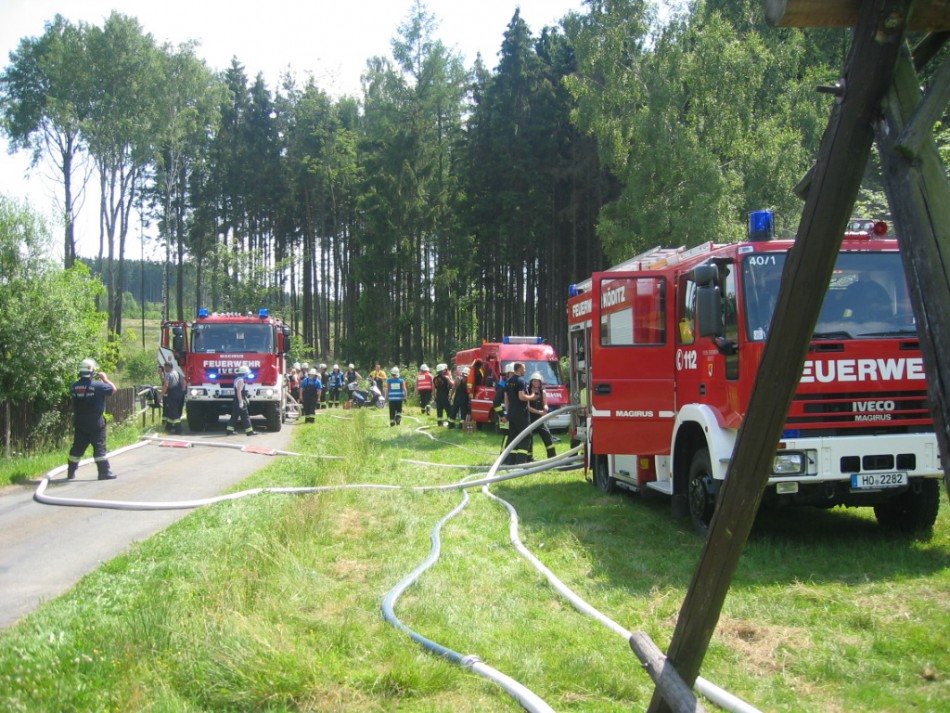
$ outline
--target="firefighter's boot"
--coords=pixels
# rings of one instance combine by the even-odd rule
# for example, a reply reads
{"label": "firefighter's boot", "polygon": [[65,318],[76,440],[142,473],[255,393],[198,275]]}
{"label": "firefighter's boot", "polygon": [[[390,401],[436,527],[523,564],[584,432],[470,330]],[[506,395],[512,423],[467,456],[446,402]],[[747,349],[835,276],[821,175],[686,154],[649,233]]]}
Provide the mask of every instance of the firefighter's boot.
{"label": "firefighter's boot", "polygon": [[78,462],[69,461],[67,468],[67,479],[71,480],[75,479],[78,466]]}
{"label": "firefighter's boot", "polygon": [[553,445],[547,447],[547,458],[553,458],[557,455],[554,447]]}
{"label": "firefighter's boot", "polygon": [[96,461],[98,473],[98,480],[109,480],[116,479],[116,475],[111,472],[108,461],[106,460]]}

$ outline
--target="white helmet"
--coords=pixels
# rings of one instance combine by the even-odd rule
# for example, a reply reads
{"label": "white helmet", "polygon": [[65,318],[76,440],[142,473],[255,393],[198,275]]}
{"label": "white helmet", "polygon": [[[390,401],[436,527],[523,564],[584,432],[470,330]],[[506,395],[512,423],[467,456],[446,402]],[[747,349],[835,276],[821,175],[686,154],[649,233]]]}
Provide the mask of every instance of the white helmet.
{"label": "white helmet", "polygon": [[318,371],[314,368],[311,368],[308,373],[309,376],[317,376]]}
{"label": "white helmet", "polygon": [[326,370],[327,366],[325,363],[321,363],[319,366],[319,368],[322,372],[322,370]]}
{"label": "white helmet", "polygon": [[532,381],[537,380],[542,382],[543,385],[543,377],[540,372],[535,371],[537,372],[532,373],[530,377],[529,381]]}
{"label": "white helmet", "polygon": [[419,371],[420,370],[422,372],[428,372],[429,370],[429,366],[428,368],[427,364],[423,363],[420,367]]}
{"label": "white helmet", "polygon": [[348,368],[349,369],[355,369],[355,367],[353,363],[349,363]]}
{"label": "white helmet", "polygon": [[303,362],[300,366],[299,368],[301,368],[306,371],[307,370],[311,367],[310,366],[308,362]]}
{"label": "white helmet", "polygon": [[469,376],[471,372],[470,367],[465,366],[462,370],[462,376],[465,377]]}
{"label": "white helmet", "polygon": [[507,374],[512,372],[514,371],[512,363],[505,363],[503,368],[503,372]]}
{"label": "white helmet", "polygon": [[251,371],[249,366],[245,364],[246,365],[241,365],[238,369],[238,373],[241,374],[249,374]]}
{"label": "white helmet", "polygon": [[333,370],[339,370],[340,368],[338,364],[334,364],[333,366]]}
{"label": "white helmet", "polygon": [[293,368],[298,370],[302,367],[301,366],[300,362],[296,362],[293,364]]}
{"label": "white helmet", "polygon": [[394,366],[391,370],[391,374],[394,376],[399,376],[400,372],[398,366]]}
{"label": "white helmet", "polygon": [[436,367],[436,371],[440,373],[444,372],[447,368],[447,365],[444,363],[438,363]]}
{"label": "white helmet", "polygon": [[87,358],[82,361],[80,365],[79,374],[81,378],[89,378],[98,371],[99,367],[95,360],[91,358]]}

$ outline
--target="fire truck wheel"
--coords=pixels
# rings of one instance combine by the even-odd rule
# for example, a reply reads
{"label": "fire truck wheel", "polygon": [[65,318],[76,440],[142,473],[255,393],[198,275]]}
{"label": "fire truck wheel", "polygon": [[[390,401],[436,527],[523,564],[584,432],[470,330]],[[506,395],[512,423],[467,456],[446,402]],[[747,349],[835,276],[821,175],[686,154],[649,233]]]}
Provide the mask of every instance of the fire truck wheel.
{"label": "fire truck wheel", "polygon": [[608,457],[604,455],[595,456],[594,469],[594,484],[602,493],[610,494],[616,491],[616,480],[609,475],[609,468]]}
{"label": "fire truck wheel", "polygon": [[281,429],[282,420],[281,419],[281,409],[279,403],[272,403],[265,406],[264,414],[266,421],[266,427],[269,432],[279,432]]}
{"label": "fire truck wheel", "polygon": [[694,454],[689,468],[687,497],[690,515],[695,530],[701,535],[707,535],[716,504],[716,490],[713,478],[710,457],[707,449],[701,449]]}
{"label": "fire truck wheel", "polygon": [[205,425],[206,415],[203,406],[197,403],[191,403],[186,408],[186,415],[189,431],[194,433],[201,432],[205,429]]}
{"label": "fire truck wheel", "polygon": [[933,478],[922,480],[919,492],[909,490],[881,504],[874,506],[875,517],[881,526],[888,529],[910,533],[931,528],[934,524],[938,513],[940,496],[940,480]]}

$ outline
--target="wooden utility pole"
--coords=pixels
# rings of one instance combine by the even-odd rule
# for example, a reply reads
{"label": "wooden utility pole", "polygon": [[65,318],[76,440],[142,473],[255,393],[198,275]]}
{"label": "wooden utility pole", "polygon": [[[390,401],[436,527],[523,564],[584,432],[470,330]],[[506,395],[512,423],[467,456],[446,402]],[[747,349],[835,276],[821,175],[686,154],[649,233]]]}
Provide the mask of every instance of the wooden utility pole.
{"label": "wooden utility pole", "polygon": [[[764,350],[756,382],[711,525],[709,536],[681,609],[667,658],[686,684],[692,685],[697,677],[766,486],[774,455],[808,350],[811,337],[869,155],[877,127],[881,127],[881,108],[893,82],[911,11],[925,7],[936,12],[935,29],[948,30],[946,0],[846,0],[766,0],[767,14],[773,24],[783,24],[782,17],[794,17],[797,26],[828,26],[843,23],[856,24],[842,78],[833,89],[835,104],[809,185],[795,247],[789,254],[773,322],[775,329]],[[921,172],[916,159],[884,163],[894,184]],[[917,319],[936,319],[937,311],[925,307],[927,283],[911,286]],[[936,344],[924,347],[928,378],[941,371]],[[930,385],[944,393],[931,395],[946,415],[947,393],[944,380]],[[919,203],[901,207],[897,227],[912,226],[913,219],[902,214],[919,210]],[[671,709],[657,691],[647,709],[652,713]],[[950,259],[942,259],[932,270],[948,269]],[[949,258],[947,241],[943,238],[939,255]],[[906,236],[905,240],[923,239],[923,232]],[[890,138],[893,127],[879,129],[879,142],[882,131]],[[916,138],[909,143],[926,146],[926,141]],[[946,232],[949,223],[944,219],[939,228]],[[916,257],[909,264],[923,270]],[[909,282],[918,278],[916,273],[908,273]],[[912,136],[921,135],[919,122]],[[941,442],[946,454],[946,434]],[[906,120],[906,108],[898,113]]]}

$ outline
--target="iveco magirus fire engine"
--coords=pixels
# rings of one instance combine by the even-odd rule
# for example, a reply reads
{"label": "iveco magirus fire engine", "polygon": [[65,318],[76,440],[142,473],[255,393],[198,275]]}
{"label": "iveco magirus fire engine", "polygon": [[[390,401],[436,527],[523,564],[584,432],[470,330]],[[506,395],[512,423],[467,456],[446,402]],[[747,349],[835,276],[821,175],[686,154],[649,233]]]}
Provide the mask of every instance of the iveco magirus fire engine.
{"label": "iveco magirus fire engine", "polygon": [[159,362],[173,361],[184,374],[186,412],[189,429],[196,432],[217,421],[220,415],[231,413],[235,377],[241,366],[248,366],[251,372],[246,378],[249,414],[265,416],[268,431],[279,431],[284,417],[286,393],[284,382],[285,359],[290,347],[290,328],[277,318],[271,317],[266,309],[261,309],[258,314],[213,313],[201,308],[194,323],[163,322]]}
{"label": "iveco magirus fire engine", "polygon": [[[584,407],[573,415],[572,439],[585,444],[594,484],[606,493],[618,486],[637,492],[650,488],[672,496],[674,512],[688,512],[699,532],[708,527],[746,410],[770,328],[783,268],[793,241],[772,239],[772,216],[766,211],[751,213],[749,242],[650,250],[576,285],[568,302],[572,402]],[[845,235],[774,461],[763,504],[872,507],[880,525],[908,530],[932,526],[938,510],[942,470],[928,402],[924,367],[897,240],[886,236],[886,224],[854,220]]]}

